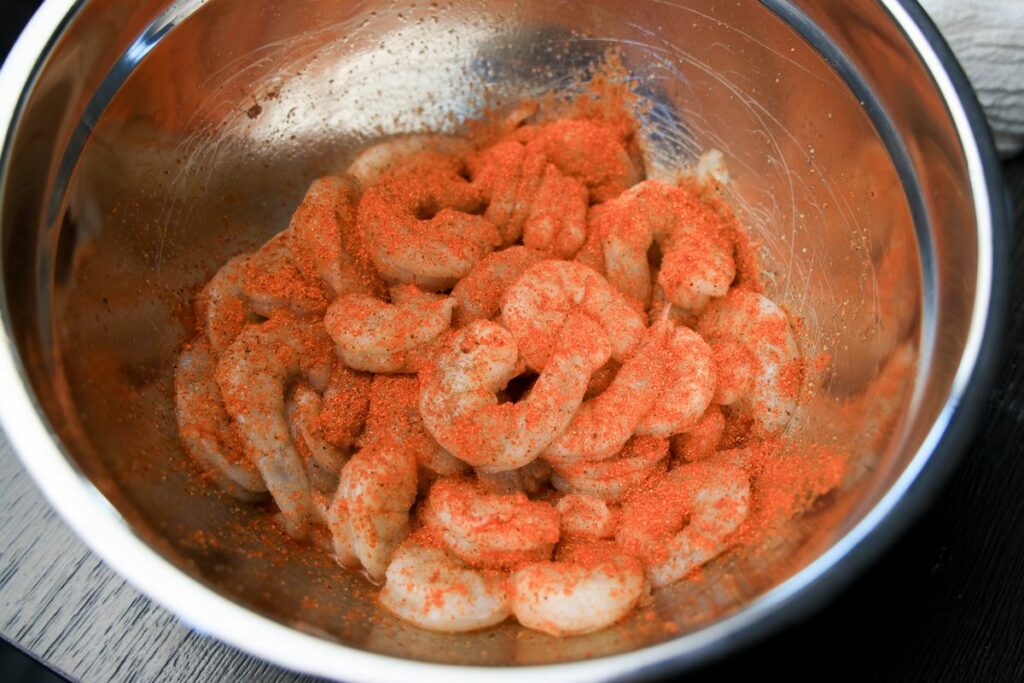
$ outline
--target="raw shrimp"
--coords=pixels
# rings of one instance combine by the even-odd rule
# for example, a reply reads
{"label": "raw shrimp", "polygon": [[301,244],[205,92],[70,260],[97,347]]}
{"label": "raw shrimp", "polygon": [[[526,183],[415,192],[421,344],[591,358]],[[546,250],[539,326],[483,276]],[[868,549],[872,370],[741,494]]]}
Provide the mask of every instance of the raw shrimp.
{"label": "raw shrimp", "polygon": [[295,264],[305,277],[312,282],[320,281],[333,296],[351,293],[383,295],[383,283],[374,269],[356,226],[356,214],[360,189],[358,180],[351,176],[326,176],[313,181],[291,220],[288,232],[288,246]]}
{"label": "raw shrimp", "polygon": [[328,443],[349,453],[356,444],[365,424],[369,407],[369,393],[372,381],[372,375],[351,370],[344,363],[338,362],[334,366],[330,381],[322,397],[321,406],[315,427],[316,435]]}
{"label": "raw shrimp", "polygon": [[[677,327],[672,330],[666,343],[669,359],[663,366],[662,389],[652,408],[639,422],[634,433],[664,438],[690,429],[701,417],[710,403],[716,387],[716,376],[710,347],[697,333],[685,327]],[[671,326],[666,318],[664,324]]]}
{"label": "raw shrimp", "polygon": [[527,247],[550,253],[557,258],[570,259],[579,251],[586,239],[586,221],[588,209],[587,189],[579,180],[562,174],[553,164],[547,164],[540,182],[530,202],[528,215],[523,226],[523,244]]}
{"label": "raw shrimp", "polygon": [[593,213],[592,232],[603,237],[604,268],[609,282],[626,295],[647,303],[651,302],[652,289],[651,270],[648,254],[655,240],[660,246],[662,257],[657,281],[672,304],[691,311],[699,311],[712,298],[724,296],[735,278],[734,246],[720,224],[720,219],[692,193],[681,188],[650,180],[634,186]]}
{"label": "raw shrimp", "polygon": [[592,270],[578,263],[554,260],[546,260],[531,266],[507,290],[501,307],[502,321],[513,335],[528,366],[538,371],[543,370],[554,349],[559,331],[570,312],[578,312],[590,318],[603,329],[612,347],[612,357],[621,362],[627,358],[640,341],[646,328],[643,314],[636,309],[602,277]]}
{"label": "raw shrimp", "polygon": [[744,345],[754,361],[753,379],[748,393],[739,403],[749,411],[754,421],[754,436],[769,436],[781,432],[795,413],[802,369],[801,357],[793,329],[785,312],[765,296],[748,290],[734,289],[725,297],[712,303],[699,321],[698,330],[709,342],[730,341]]}
{"label": "raw shrimp", "polygon": [[290,399],[286,403],[286,413],[288,418],[291,437],[298,453],[305,463],[307,476],[313,486],[322,491],[332,492],[336,489],[340,470],[348,454],[323,439],[318,432],[317,425],[322,407],[321,397],[307,385],[301,384],[296,386]]}
{"label": "raw shrimp", "polygon": [[607,361],[610,351],[606,337],[591,319],[573,314],[566,318],[556,342],[556,349],[528,395],[518,402],[499,404],[496,394],[522,370],[518,364],[519,351],[511,332],[491,321],[478,321],[450,335],[431,364],[421,371],[420,411],[426,428],[445,449],[458,458],[487,472],[516,469],[532,461],[564,430],[581,403],[591,373]]}
{"label": "raw shrimp", "polygon": [[467,465],[447,452],[425,429],[419,411],[419,382],[417,377],[409,375],[375,375],[369,394],[369,413],[363,438],[364,445],[381,438],[395,438],[412,454],[420,466],[435,475],[444,476],[458,474],[467,470]]}
{"label": "raw shrimp", "polygon": [[641,559],[652,585],[663,586],[681,579],[693,570],[714,558],[728,547],[727,537],[746,519],[750,498],[750,485],[747,473],[734,465],[720,461],[701,461],[684,465],[667,473],[662,480],[630,497],[622,508],[622,520],[616,535],[617,542],[625,551]]}
{"label": "raw shrimp", "polygon": [[598,497],[582,494],[568,493],[559,498],[556,504],[556,508],[560,516],[561,537],[609,538],[614,535],[617,523],[617,518],[614,510],[610,509],[605,501]]}
{"label": "raw shrimp", "polygon": [[324,325],[337,346],[338,354],[348,367],[364,371],[398,373],[415,371],[416,352],[442,335],[450,326],[457,300],[446,297],[436,299],[418,298],[393,305],[364,294],[349,294],[338,297],[330,306],[324,319]]}
{"label": "raw shrimp", "polygon": [[286,233],[280,233],[256,252],[239,255],[226,263],[210,280],[196,299],[197,316],[202,324],[214,355],[219,357],[248,324],[281,312],[289,313],[300,317],[314,317],[323,313],[327,301],[318,287],[304,280],[291,260],[286,243]]}
{"label": "raw shrimp", "polygon": [[631,439],[615,457],[599,462],[580,462],[572,464],[555,466],[552,483],[555,488],[565,493],[574,493],[592,496],[611,502],[619,500],[631,489],[652,475],[666,470],[669,444],[667,440],[643,436],[638,436]]}
{"label": "raw shrimp", "polygon": [[593,203],[598,203],[611,199],[642,179],[642,170],[636,166],[628,148],[628,142],[612,122],[586,118],[573,119],[560,119],[541,125],[525,126],[516,131],[515,138],[526,143],[527,153],[539,153],[562,173],[582,181],[588,190]]}
{"label": "raw shrimp", "polygon": [[470,151],[470,144],[463,138],[452,136],[429,134],[409,134],[395,137],[375,144],[361,151],[352,162],[346,172],[357,179],[364,189],[378,184],[384,176],[397,170],[414,166],[423,159],[436,155],[459,157],[464,155]]}
{"label": "raw shrimp", "polygon": [[314,390],[323,390],[329,382],[334,358],[330,340],[319,324],[281,319],[246,328],[225,351],[216,368],[215,377],[223,395],[227,411],[235,420],[249,458],[255,463],[282,513],[288,534],[303,539],[308,533],[313,514],[309,483],[302,462],[291,440],[285,412],[285,389],[290,380],[302,375]]}
{"label": "raw shrimp", "polygon": [[511,244],[519,240],[525,223],[531,212],[531,203],[541,184],[547,164],[545,157],[537,152],[527,153],[526,146],[516,141],[502,141],[468,157],[467,164],[473,184],[488,201],[485,217],[500,229],[503,244]]}
{"label": "raw shrimp", "polygon": [[716,370],[716,384],[712,401],[720,405],[730,405],[737,402],[750,392],[756,371],[756,361],[746,344],[726,339],[712,342],[710,346]]}
{"label": "raw shrimp", "polygon": [[332,506],[336,518],[342,521],[340,528],[346,532],[353,551],[370,576],[376,579],[383,578],[394,551],[408,533],[410,510],[415,501],[417,493],[417,466],[414,456],[396,440],[379,439],[356,453],[342,469],[340,481]]}
{"label": "raw shrimp", "polygon": [[514,246],[489,254],[475,264],[466,275],[457,283],[452,291],[452,295],[458,303],[454,317],[456,327],[462,327],[475,320],[492,319],[499,313],[502,299],[508,287],[519,278],[527,268],[547,258],[543,253],[523,246]]}
{"label": "raw shrimp", "polygon": [[374,264],[388,283],[411,283],[433,291],[451,288],[478,261],[501,243],[501,237],[495,225],[483,217],[471,213],[483,209],[484,201],[479,192],[459,174],[459,165],[450,159],[442,158],[420,166],[403,169],[385,176],[379,184],[366,190],[359,205],[358,224]]}
{"label": "raw shrimp", "polygon": [[689,462],[705,459],[715,453],[722,439],[725,428],[725,418],[721,409],[716,405],[712,403],[694,426],[685,433],[673,436],[671,440],[671,448],[672,454],[678,461]]}
{"label": "raw shrimp", "polygon": [[451,552],[471,566],[489,568],[507,568],[528,561],[548,559],[559,538],[559,514],[551,504],[540,501],[531,501],[522,493],[503,494],[487,493],[479,484],[467,479],[446,478],[437,482],[430,489],[423,516],[428,529],[434,529]]}
{"label": "raw shrimp", "polygon": [[511,608],[521,625],[556,636],[577,635],[598,631],[620,620],[634,608],[644,591],[645,582],[643,569],[637,560],[612,547],[608,548],[601,546],[582,549],[564,561],[532,563],[517,570],[512,575]]}
{"label": "raw shrimp", "polygon": [[238,440],[214,377],[216,361],[206,340],[200,336],[180,353],[175,372],[175,411],[180,437],[187,453],[208,472],[225,492],[240,500],[253,501],[265,497],[267,488],[257,468],[242,454]]}
{"label": "raw shrimp", "polygon": [[408,542],[398,548],[386,573],[386,583],[380,594],[380,603],[400,618],[424,629],[445,633],[457,633],[482,629],[502,622],[510,615],[507,579],[505,574],[495,571],[469,569],[443,550]]}
{"label": "raw shrimp", "polygon": [[623,364],[606,390],[595,397],[584,402],[563,433],[556,438],[543,453],[544,458],[556,465],[566,465],[581,461],[603,460],[619,453],[647,414],[656,406],[656,402],[665,399],[662,395],[662,375],[666,372],[667,358],[664,347],[675,331],[668,321],[661,321],[645,332],[643,339],[630,356]]}

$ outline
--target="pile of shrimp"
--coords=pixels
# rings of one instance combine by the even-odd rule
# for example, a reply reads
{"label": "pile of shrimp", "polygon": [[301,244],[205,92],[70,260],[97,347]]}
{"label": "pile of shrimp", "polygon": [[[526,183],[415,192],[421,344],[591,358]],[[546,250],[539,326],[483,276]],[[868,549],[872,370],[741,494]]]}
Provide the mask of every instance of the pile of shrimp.
{"label": "pile of shrimp", "polygon": [[319,544],[342,565],[360,570],[379,584],[382,607],[420,628],[451,633],[487,628],[514,616],[522,626],[559,636],[594,632],[623,619],[656,588],[682,580],[728,548],[753,503],[750,476],[736,447],[769,439],[784,431],[796,407],[802,360],[787,313],[760,292],[745,236],[710,183],[646,181],[633,126],[613,117],[581,116],[540,121],[534,116],[507,121],[484,137],[409,136],[387,140],[363,151],[343,174],[313,181],[287,228],[254,252],[235,257],[220,269],[196,298],[197,334],[181,352],[176,369],[176,415],[184,448],[228,494],[245,501],[272,499],[288,535]]}

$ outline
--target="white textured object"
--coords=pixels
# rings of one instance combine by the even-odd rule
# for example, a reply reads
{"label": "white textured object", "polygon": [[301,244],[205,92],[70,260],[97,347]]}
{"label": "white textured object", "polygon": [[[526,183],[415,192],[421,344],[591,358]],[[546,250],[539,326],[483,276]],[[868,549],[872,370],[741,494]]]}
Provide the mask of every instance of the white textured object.
{"label": "white textured object", "polygon": [[1024,146],[1024,0],[921,0],[922,5],[938,26],[951,46],[977,92],[990,124],[1000,153],[1006,156],[1019,152]]}

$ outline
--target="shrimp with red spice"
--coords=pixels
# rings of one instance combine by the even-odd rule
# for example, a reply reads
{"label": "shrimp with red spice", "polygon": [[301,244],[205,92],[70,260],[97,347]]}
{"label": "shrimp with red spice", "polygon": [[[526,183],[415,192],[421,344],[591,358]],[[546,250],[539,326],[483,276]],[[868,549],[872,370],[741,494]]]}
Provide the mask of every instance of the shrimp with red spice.
{"label": "shrimp with red spice", "polygon": [[501,236],[493,223],[476,213],[484,208],[484,200],[479,191],[460,175],[461,163],[458,159],[436,155],[431,158],[419,158],[416,164],[406,165],[382,178],[379,184],[365,190],[358,207],[358,225],[374,265],[389,284],[401,283],[414,284],[432,291],[448,289],[469,272],[474,264],[501,244]]}
{"label": "shrimp with red spice", "polygon": [[472,569],[442,549],[421,545],[411,539],[397,549],[386,573],[386,582],[380,594],[380,603],[398,617],[421,628],[441,633],[458,633],[482,629],[503,622],[510,614],[507,576],[504,572]]}
{"label": "shrimp with red spice", "polygon": [[640,559],[652,584],[657,587],[678,581],[728,548],[728,537],[747,517],[751,496],[749,478],[744,469],[723,461],[707,460],[680,466],[630,496],[622,508],[622,521],[616,534],[616,540],[622,549]]}
{"label": "shrimp with red spice", "polygon": [[308,281],[322,283],[323,288],[333,296],[354,293],[383,295],[383,283],[373,266],[356,226],[356,219],[360,185],[353,176],[326,176],[313,181],[291,219],[287,233],[287,243],[295,265]]}
{"label": "shrimp with red spice", "polygon": [[358,181],[364,189],[378,184],[386,174],[416,166],[423,160],[439,155],[458,158],[470,152],[471,146],[467,140],[459,137],[433,134],[410,134],[393,137],[376,143],[358,153],[345,172]]}
{"label": "shrimp with red spice", "polygon": [[420,412],[427,430],[450,453],[473,466],[489,472],[517,469],[534,460],[566,427],[582,401],[591,373],[607,361],[610,351],[606,337],[597,325],[584,316],[573,315],[565,318],[556,340],[556,347],[528,395],[516,403],[499,403],[497,395],[521,370],[518,347],[511,333],[500,325],[489,321],[477,321],[451,335],[442,346],[432,362],[421,371]]}
{"label": "shrimp with red spice", "polygon": [[423,518],[428,529],[434,530],[453,554],[471,566],[494,569],[511,567],[527,561],[548,559],[559,538],[559,514],[551,504],[541,501],[532,501],[520,492],[505,494],[487,492],[481,484],[468,479],[447,478],[434,483],[426,500]]}
{"label": "shrimp with red spice", "polygon": [[499,314],[502,300],[508,287],[518,279],[526,269],[547,258],[542,252],[522,246],[513,246],[489,254],[474,265],[467,274],[453,288],[451,295],[458,303],[454,317],[455,326],[461,327],[476,320],[491,320]]}
{"label": "shrimp with red spice", "polygon": [[324,294],[318,285],[305,279],[294,264],[287,246],[287,233],[280,233],[255,252],[240,255],[227,262],[211,279],[200,293],[196,301],[197,315],[215,355],[219,356],[243,330],[247,325],[282,313],[296,317],[313,318],[322,315],[326,305]]}
{"label": "shrimp with red spice", "polygon": [[347,543],[369,575],[377,579],[383,578],[395,549],[409,532],[410,512],[417,496],[417,464],[413,454],[396,440],[380,439],[361,449],[343,467],[338,488],[331,506],[332,531],[336,539],[335,547]]}
{"label": "shrimp with red spice", "polygon": [[315,390],[324,391],[330,380],[334,357],[330,340],[319,324],[282,319],[246,328],[222,355],[216,369],[215,376],[228,412],[234,419],[248,456],[259,470],[282,515],[288,533],[297,538],[307,537],[314,515],[309,484],[303,463],[292,442],[285,409],[285,390],[291,380],[302,377]]}
{"label": "shrimp with red spice", "polygon": [[[740,387],[734,394],[747,391],[741,398],[731,395],[724,398],[737,399],[736,403],[754,418],[754,436],[770,436],[783,431],[795,413],[803,369],[800,352],[792,326],[785,312],[767,297],[752,291],[733,289],[727,296],[714,302],[700,318],[697,329],[704,338],[720,346],[716,356],[720,375],[734,377],[732,384]],[[730,343],[731,352],[723,353],[721,343]],[[721,391],[718,398],[723,399]]]}
{"label": "shrimp with red spice", "polygon": [[216,361],[206,339],[200,336],[180,353],[175,370],[175,412],[180,436],[186,451],[192,459],[205,469],[225,492],[240,500],[253,501],[266,497],[267,488],[258,469],[242,454],[239,441],[215,380]]}
{"label": "shrimp with red spice", "polygon": [[578,313],[590,319],[602,330],[612,346],[612,359],[623,362],[640,342],[646,328],[644,315],[594,271],[578,263],[554,260],[545,260],[530,267],[508,288],[501,306],[501,320],[512,334],[528,366],[539,371],[543,369],[554,351],[560,330],[570,313]]}
{"label": "shrimp with red spice", "polygon": [[568,493],[560,497],[555,506],[560,516],[560,530],[563,538],[610,538],[614,535],[618,520],[616,510],[609,507],[606,501],[598,497],[584,494]]}
{"label": "shrimp with red spice", "polygon": [[685,433],[674,435],[671,440],[671,451],[674,458],[682,462],[689,462],[703,459],[715,454],[722,440],[726,424],[725,417],[719,405],[711,404],[695,425]]}
{"label": "shrimp with red spice", "polygon": [[338,353],[347,366],[357,370],[385,373],[415,372],[418,358],[417,351],[439,338],[450,326],[456,303],[454,298],[416,291],[396,295],[393,287],[392,304],[368,295],[352,294],[340,296],[329,307],[324,318],[324,326],[336,344]]}
{"label": "shrimp with red spice", "polygon": [[667,440],[644,436],[638,436],[629,440],[620,452],[613,457],[597,462],[582,461],[569,464],[555,465],[551,483],[559,491],[596,497],[609,502],[619,501],[633,488],[654,474],[664,472],[667,467],[669,444]]}
{"label": "shrimp with red spice", "polygon": [[[673,327],[664,345],[668,358],[664,364],[658,399],[640,421],[635,430],[636,434],[665,438],[686,431],[694,426],[704,413],[711,401],[716,389],[717,381],[715,369],[712,359],[712,350],[699,334],[685,327]],[[672,326],[666,318],[664,324]]]}
{"label": "shrimp with red spice", "polygon": [[647,304],[652,300],[652,269],[648,255],[654,242],[658,243],[662,255],[657,281],[669,303],[689,311],[700,311],[711,299],[725,296],[736,275],[733,238],[731,232],[719,216],[691,191],[649,179],[591,211],[589,228],[595,239],[601,239],[605,273],[610,283],[624,294]]}
{"label": "shrimp with red spice", "polygon": [[511,244],[521,237],[524,245],[561,258],[572,258],[586,240],[586,218],[588,207],[587,187],[579,180],[564,174],[541,153],[519,142],[505,140],[468,157],[468,165],[472,181],[489,200],[485,216],[501,230],[504,243]]}
{"label": "shrimp with red spice", "polygon": [[645,582],[643,569],[637,560],[621,552],[610,542],[591,542],[584,546],[574,546],[557,561],[528,564],[516,570],[512,575],[511,608],[518,621],[524,626],[556,636],[579,635],[604,629],[626,616],[643,596]]}
{"label": "shrimp with red spice", "polygon": [[593,398],[583,402],[565,430],[544,450],[543,457],[556,466],[583,461],[603,460],[619,453],[646,416],[653,410],[662,392],[662,377],[666,369],[665,345],[673,333],[672,324],[662,321],[646,331],[642,340],[619,369],[608,388]]}

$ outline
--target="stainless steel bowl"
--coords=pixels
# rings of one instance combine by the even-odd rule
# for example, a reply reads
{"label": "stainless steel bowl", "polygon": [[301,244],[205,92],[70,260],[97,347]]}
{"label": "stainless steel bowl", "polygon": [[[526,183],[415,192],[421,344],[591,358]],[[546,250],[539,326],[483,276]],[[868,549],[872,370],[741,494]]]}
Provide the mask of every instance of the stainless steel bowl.
{"label": "stainless steel bowl", "polygon": [[[119,573],[196,628],[284,666],[321,675],[372,680],[479,680],[520,677],[526,664],[535,680],[614,678],[685,666],[729,650],[817,605],[894,535],[933,492],[969,433],[996,361],[993,346],[1002,307],[1006,212],[991,143],[966,80],[928,20],[911,0],[741,0],[729,3],[647,0],[389,3],[333,0],[47,0],[0,72],[0,126],[4,131],[0,216],[4,326],[0,363],[2,422],[28,470],[68,523]],[[761,244],[770,293],[801,319],[801,344],[816,361],[790,434],[797,443],[848,447],[856,456],[842,486],[753,555],[728,554],[706,569],[704,580],[657,593],[658,622],[673,621],[676,633],[631,620],[599,634],[559,641],[507,625],[481,634],[443,637],[418,631],[378,613],[365,584],[312,551],[257,527],[263,512],[228,500],[203,483],[181,452],[173,422],[170,381],[175,353],[186,335],[190,296],[226,259],[281,229],[311,177],[341,168],[359,146],[379,135],[454,125],[491,102],[573,87],[577,76],[614,48],[636,79],[650,173],[691,163],[704,148],[721,149],[732,173],[727,198]]]}

